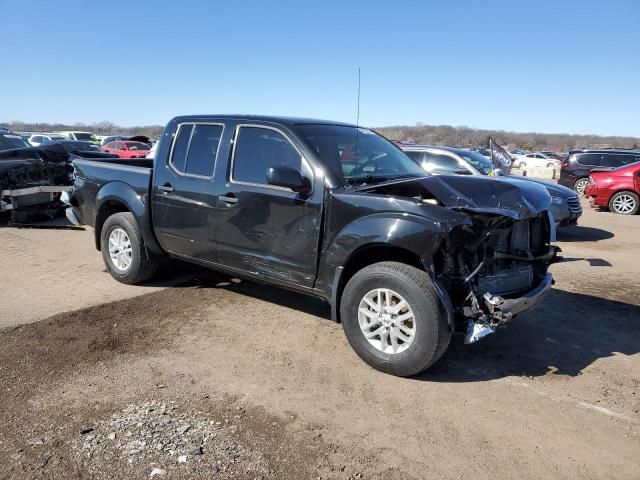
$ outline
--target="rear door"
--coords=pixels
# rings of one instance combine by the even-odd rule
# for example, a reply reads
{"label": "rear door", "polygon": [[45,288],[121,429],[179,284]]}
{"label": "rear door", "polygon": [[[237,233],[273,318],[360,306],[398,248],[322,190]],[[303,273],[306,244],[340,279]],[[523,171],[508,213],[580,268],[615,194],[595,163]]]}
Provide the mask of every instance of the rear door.
{"label": "rear door", "polygon": [[156,161],[154,172],[153,191],[153,222],[159,242],[164,249],[174,254],[209,262],[217,262],[217,256],[215,242],[216,228],[214,212],[217,206],[217,198],[220,192],[216,190],[214,180],[214,171],[220,152],[226,126],[222,123],[186,122],[178,125],[170,145],[161,148],[169,148],[168,154],[162,155],[159,150],[157,159],[165,159],[165,164]]}
{"label": "rear door", "polygon": [[[303,156],[304,148],[297,138],[281,127],[262,123],[236,124],[230,165],[227,174],[224,194],[219,199],[219,208],[216,213],[216,242],[218,249],[218,262],[229,267],[283,282],[312,287],[315,280],[324,191],[323,178],[315,176],[310,164]],[[313,188],[311,194],[300,194],[286,188],[268,185],[266,179],[268,169],[275,166],[288,166],[294,168],[311,181]]]}

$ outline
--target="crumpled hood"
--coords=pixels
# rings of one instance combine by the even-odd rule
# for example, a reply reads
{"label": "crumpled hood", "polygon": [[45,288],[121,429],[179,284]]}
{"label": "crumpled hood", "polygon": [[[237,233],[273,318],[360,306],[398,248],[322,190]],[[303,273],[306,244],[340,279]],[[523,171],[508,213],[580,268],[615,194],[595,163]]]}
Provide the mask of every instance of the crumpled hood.
{"label": "crumpled hood", "polygon": [[446,175],[436,175],[415,179],[403,180],[377,185],[373,185],[360,191],[398,196],[433,198],[446,207],[457,210],[501,215],[517,219],[535,216],[544,211],[549,210],[551,201],[549,193],[545,187],[534,182],[506,182],[491,178],[480,176]]}

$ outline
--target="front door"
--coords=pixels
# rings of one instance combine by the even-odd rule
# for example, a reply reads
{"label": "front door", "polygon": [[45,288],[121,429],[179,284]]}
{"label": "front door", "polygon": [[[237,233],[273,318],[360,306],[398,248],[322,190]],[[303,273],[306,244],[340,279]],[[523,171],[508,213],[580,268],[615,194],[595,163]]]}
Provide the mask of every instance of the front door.
{"label": "front door", "polygon": [[[226,183],[226,192],[219,197],[219,203],[216,240],[218,251],[218,262],[224,265],[280,281],[311,287],[315,280],[324,193],[322,179],[315,179],[310,165],[303,157],[297,141],[283,130],[262,124],[249,124],[236,126],[231,162]],[[313,189],[310,194],[299,194],[286,188],[268,185],[266,179],[268,168],[277,166],[289,166],[297,169],[312,182]]]}

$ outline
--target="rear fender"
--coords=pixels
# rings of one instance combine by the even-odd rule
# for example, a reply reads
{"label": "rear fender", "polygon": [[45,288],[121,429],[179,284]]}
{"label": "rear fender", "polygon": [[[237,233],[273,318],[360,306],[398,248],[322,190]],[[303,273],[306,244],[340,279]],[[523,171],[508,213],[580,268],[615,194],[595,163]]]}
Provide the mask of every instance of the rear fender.
{"label": "rear fender", "polygon": [[102,226],[112,212],[125,211],[132,213],[140,229],[143,239],[148,250],[157,255],[160,255],[164,253],[156,239],[151,226],[149,210],[148,194],[140,195],[129,185],[123,182],[116,181],[105,184],[97,193],[94,206],[96,214],[95,229],[94,229],[96,248],[100,251],[100,239]]}

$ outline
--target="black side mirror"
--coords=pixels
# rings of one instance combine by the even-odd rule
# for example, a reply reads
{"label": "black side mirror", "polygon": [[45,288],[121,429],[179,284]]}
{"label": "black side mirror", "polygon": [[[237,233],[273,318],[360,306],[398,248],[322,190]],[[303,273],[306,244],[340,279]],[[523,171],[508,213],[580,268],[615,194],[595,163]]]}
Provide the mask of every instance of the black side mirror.
{"label": "black side mirror", "polygon": [[469,170],[463,167],[458,167],[453,170],[453,172],[454,174],[459,175],[472,175],[473,173]]}
{"label": "black side mirror", "polygon": [[267,184],[288,188],[295,192],[302,193],[307,193],[311,191],[311,183],[308,178],[303,177],[298,170],[287,166],[276,166],[268,169],[267,174]]}

